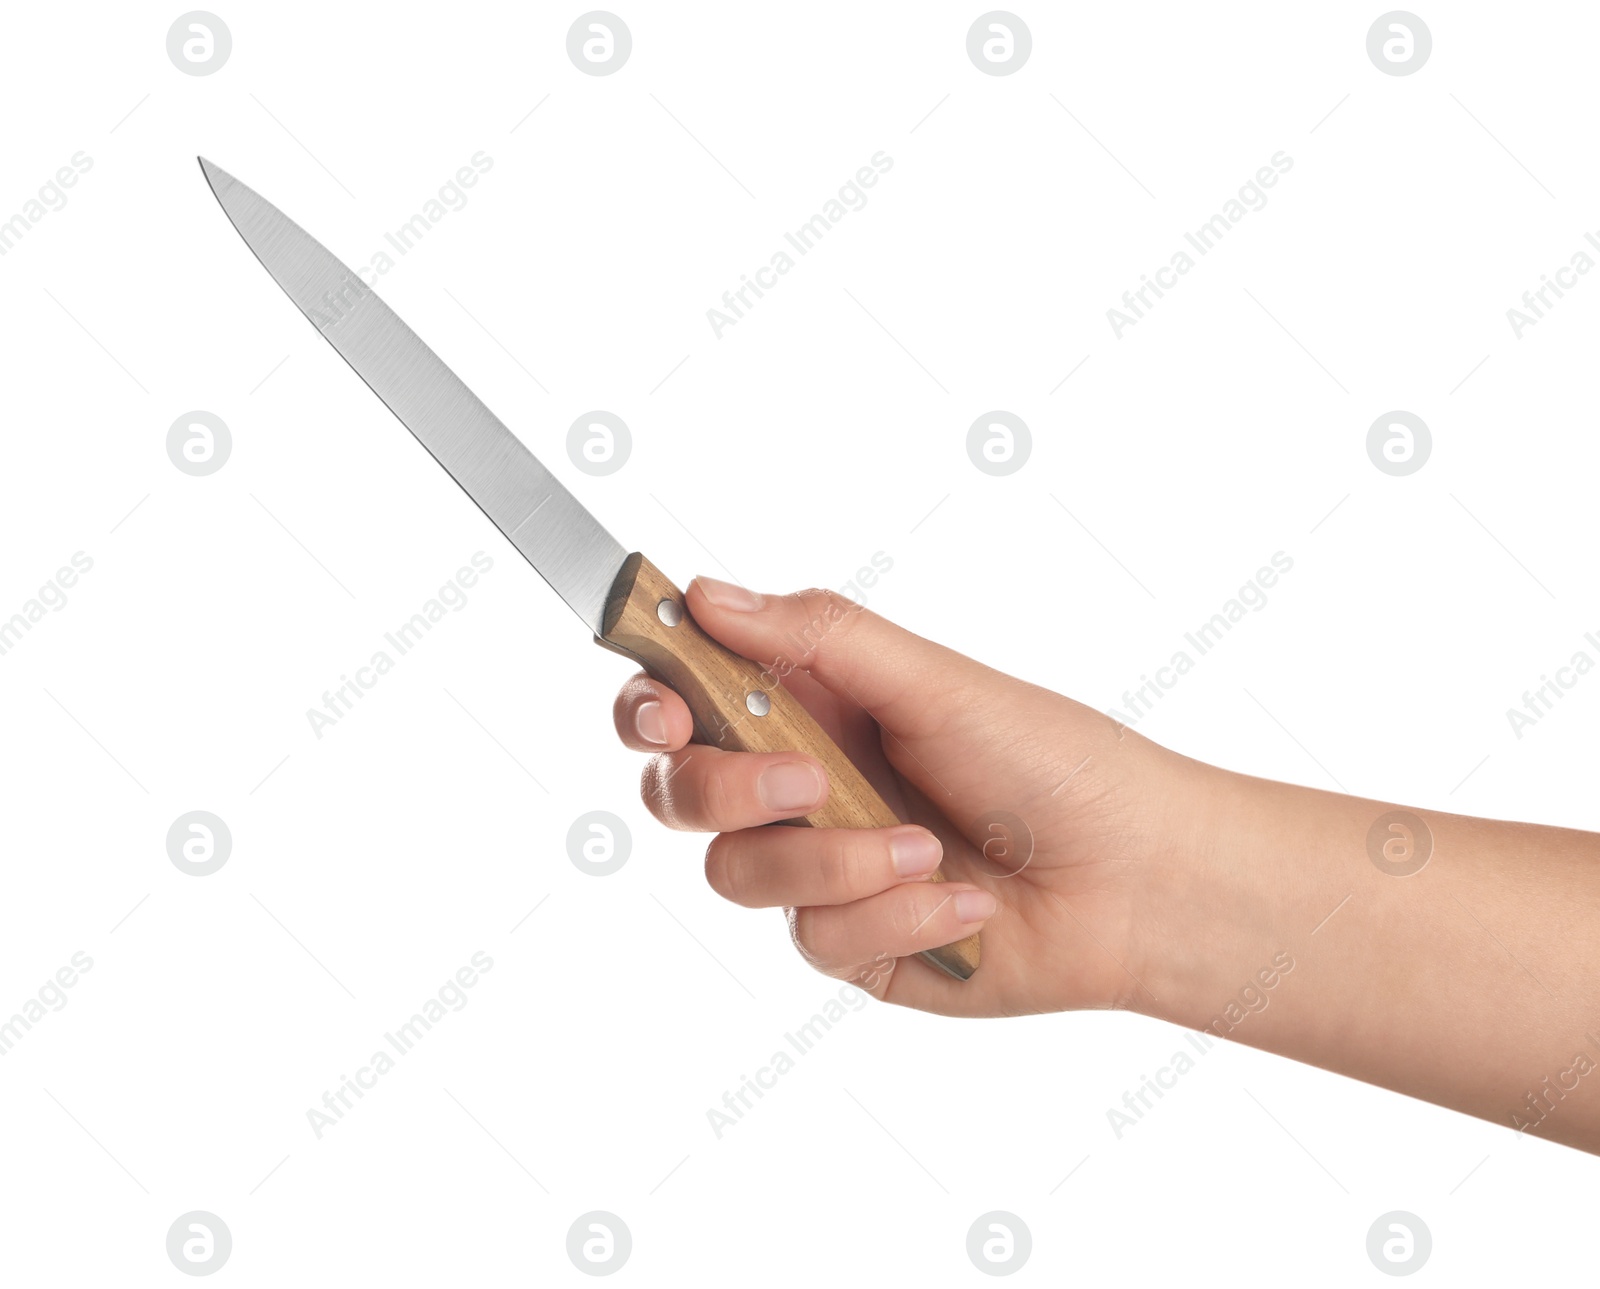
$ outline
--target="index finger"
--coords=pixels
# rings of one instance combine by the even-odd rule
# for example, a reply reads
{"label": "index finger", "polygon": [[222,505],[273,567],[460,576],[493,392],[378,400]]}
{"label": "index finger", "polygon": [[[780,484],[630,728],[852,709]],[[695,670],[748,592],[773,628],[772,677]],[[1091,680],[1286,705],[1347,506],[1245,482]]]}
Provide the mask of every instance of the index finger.
{"label": "index finger", "polygon": [[676,692],[641,672],[625,682],[612,705],[614,724],[620,740],[631,750],[649,752],[674,751],[687,745],[693,738],[694,722],[687,706]]}

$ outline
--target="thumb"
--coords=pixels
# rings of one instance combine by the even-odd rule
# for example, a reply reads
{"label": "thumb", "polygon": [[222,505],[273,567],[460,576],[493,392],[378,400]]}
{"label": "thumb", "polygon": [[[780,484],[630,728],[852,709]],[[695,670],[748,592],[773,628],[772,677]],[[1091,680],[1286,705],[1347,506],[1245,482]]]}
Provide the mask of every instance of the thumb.
{"label": "thumb", "polygon": [[949,730],[951,713],[978,701],[978,692],[1008,679],[973,660],[900,627],[831,590],[812,589],[786,595],[764,595],[714,578],[696,577],[685,595],[692,615],[706,632],[734,651],[762,664],[779,677],[799,667],[840,697],[852,700],[900,738],[911,741]]}

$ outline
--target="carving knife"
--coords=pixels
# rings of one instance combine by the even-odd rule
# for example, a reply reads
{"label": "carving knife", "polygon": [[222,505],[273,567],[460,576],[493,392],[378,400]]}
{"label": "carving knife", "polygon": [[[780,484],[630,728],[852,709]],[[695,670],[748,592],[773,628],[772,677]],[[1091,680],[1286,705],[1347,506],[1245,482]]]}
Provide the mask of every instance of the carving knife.
{"label": "carving knife", "polygon": [[[732,653],[698,629],[675,585],[639,553],[629,553],[361,278],[265,199],[219,167],[199,157],[202,171],[220,205],[253,253],[297,307],[588,627],[599,644],[637,660],[650,675],[678,691],[693,712],[698,741],[729,750],[755,752],[804,751],[825,765],[831,790],[823,808],[790,822],[817,827],[887,827],[901,821],[796,699],[758,664]],[[979,937],[975,935],[918,956],[959,980],[969,979],[979,964]]]}

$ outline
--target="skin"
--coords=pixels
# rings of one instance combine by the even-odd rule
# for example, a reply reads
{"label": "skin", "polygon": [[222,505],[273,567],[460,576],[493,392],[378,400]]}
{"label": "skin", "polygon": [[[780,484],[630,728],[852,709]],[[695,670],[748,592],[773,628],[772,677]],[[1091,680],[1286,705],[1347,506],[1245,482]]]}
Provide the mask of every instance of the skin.
{"label": "skin", "polygon": [[[1600,1154],[1600,835],[1414,810],[1398,832],[1379,820],[1397,806],[1238,775],[1173,753],[1077,702],[988,668],[821,590],[771,597],[702,577],[686,594],[694,619],[731,650],[769,666],[781,656],[796,666],[784,681],[908,824],[881,830],[765,828],[813,810],[827,797],[823,767],[804,754],[741,754],[695,745],[691,714],[678,694],[640,674],[623,686],[613,711],[625,745],[654,754],[641,778],[644,803],[668,827],[715,833],[706,855],[707,880],[720,895],[748,908],[784,908],[799,952],[821,972],[858,983],[883,1001],[953,1016],[1004,1016],[1087,1008],[1123,1008],[1247,1044]],[[969,982],[956,982],[911,955],[982,931],[982,966]],[[1025,829],[984,833],[980,818],[1007,810]],[[819,634],[832,600],[848,612]],[[924,880],[936,862],[947,882]],[[818,640],[798,657],[793,643]]]}

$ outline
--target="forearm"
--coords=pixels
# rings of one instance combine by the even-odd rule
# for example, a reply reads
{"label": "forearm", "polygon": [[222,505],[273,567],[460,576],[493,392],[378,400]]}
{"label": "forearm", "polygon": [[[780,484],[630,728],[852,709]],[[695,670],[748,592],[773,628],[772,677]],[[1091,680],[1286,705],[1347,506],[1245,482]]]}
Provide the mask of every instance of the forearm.
{"label": "forearm", "polygon": [[1600,1153],[1600,835],[1414,810],[1432,837],[1378,828],[1376,862],[1369,853],[1369,832],[1396,807],[1193,766],[1180,772],[1196,824],[1158,865],[1152,919],[1167,930],[1150,948],[1140,1011]]}

